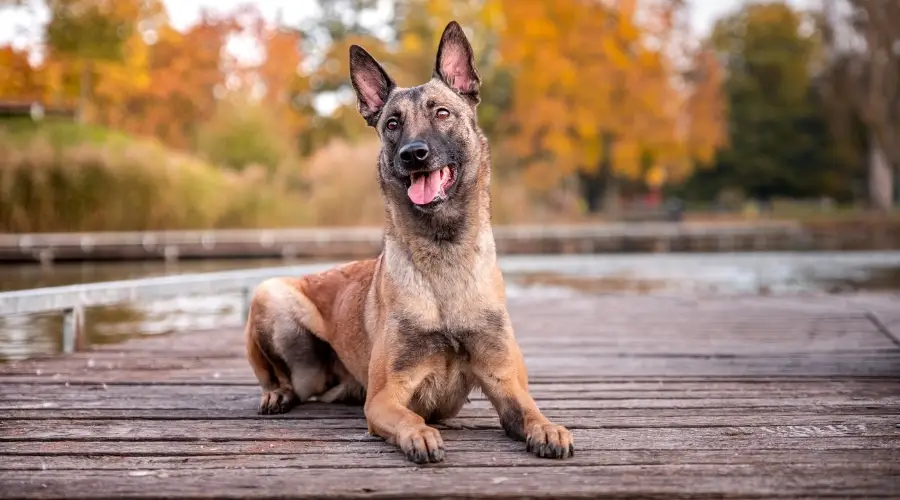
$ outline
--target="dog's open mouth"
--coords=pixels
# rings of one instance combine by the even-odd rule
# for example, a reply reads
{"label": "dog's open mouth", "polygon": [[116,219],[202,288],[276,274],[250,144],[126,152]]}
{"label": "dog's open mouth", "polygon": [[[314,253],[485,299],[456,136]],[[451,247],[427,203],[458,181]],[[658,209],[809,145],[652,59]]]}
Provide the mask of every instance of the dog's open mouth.
{"label": "dog's open mouth", "polygon": [[411,201],[417,205],[427,205],[435,201],[446,197],[446,189],[454,183],[456,172],[452,166],[446,166],[440,169],[431,171],[419,171],[410,173],[410,185],[408,189],[408,195]]}

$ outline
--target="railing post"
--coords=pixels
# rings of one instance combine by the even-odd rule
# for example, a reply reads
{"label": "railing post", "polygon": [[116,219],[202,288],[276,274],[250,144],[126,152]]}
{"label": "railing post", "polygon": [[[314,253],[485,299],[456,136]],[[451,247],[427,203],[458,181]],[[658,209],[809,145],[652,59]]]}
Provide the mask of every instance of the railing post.
{"label": "railing post", "polygon": [[84,332],[84,317],[83,308],[80,304],[72,308],[64,310],[63,317],[63,337],[62,348],[64,354],[70,354],[75,352],[77,346],[81,343]]}

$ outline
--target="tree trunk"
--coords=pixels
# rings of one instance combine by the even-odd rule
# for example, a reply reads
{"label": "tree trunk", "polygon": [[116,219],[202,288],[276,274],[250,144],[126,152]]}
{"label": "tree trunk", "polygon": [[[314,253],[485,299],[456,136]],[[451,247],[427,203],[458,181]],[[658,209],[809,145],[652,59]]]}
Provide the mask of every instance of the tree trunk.
{"label": "tree trunk", "polygon": [[604,190],[604,184],[601,171],[588,173],[580,172],[578,176],[579,184],[582,197],[585,202],[587,210],[589,214],[595,214],[600,212],[602,207],[603,194]]}
{"label": "tree trunk", "polygon": [[90,61],[84,59],[82,66],[82,70],[79,85],[79,95],[76,113],[76,119],[78,123],[86,123],[87,113],[87,109],[89,104],[92,66]]}
{"label": "tree trunk", "polygon": [[603,199],[604,205],[603,209],[605,213],[611,216],[616,216],[619,214],[620,210],[619,183],[614,173],[610,171],[608,174]]}
{"label": "tree trunk", "polygon": [[893,169],[874,134],[870,134],[870,150],[868,184],[870,205],[875,210],[885,212],[890,210],[893,206],[893,192],[894,188]]}
{"label": "tree trunk", "polygon": [[601,139],[603,143],[601,160],[596,171],[589,173],[579,172],[579,180],[582,196],[586,203],[589,214],[594,214],[602,211],[611,214],[616,214],[619,208],[618,189],[619,188],[612,165],[612,148],[614,144],[614,136],[609,133],[603,133]]}
{"label": "tree trunk", "polygon": [[603,155],[601,172],[604,174],[605,188],[603,198],[603,209],[606,214],[616,216],[619,212],[620,207],[619,192],[619,183],[614,169],[613,160],[613,149],[615,146],[615,140],[614,135],[608,132],[604,132],[602,137],[603,145]]}

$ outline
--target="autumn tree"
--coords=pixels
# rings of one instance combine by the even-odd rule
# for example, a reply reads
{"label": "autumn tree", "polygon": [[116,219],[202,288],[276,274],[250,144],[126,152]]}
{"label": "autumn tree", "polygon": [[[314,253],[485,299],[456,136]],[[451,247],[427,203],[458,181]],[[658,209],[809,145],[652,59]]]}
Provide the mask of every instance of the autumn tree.
{"label": "autumn tree", "polygon": [[10,46],[0,47],[0,99],[31,100],[40,100],[43,96],[44,87],[42,75],[38,69],[31,66],[28,52],[21,50],[17,50]]}
{"label": "autumn tree", "polygon": [[[353,44],[363,45],[376,57],[383,61],[387,52],[386,41],[373,30],[378,28],[378,22],[371,22],[378,17],[379,0],[314,0],[317,5],[316,13],[295,27],[301,38],[301,52],[308,61],[303,66],[298,83],[301,88],[308,89],[294,94],[294,100],[298,110],[309,118],[310,124],[305,133],[299,136],[301,154],[308,155],[334,138],[340,138],[353,140],[363,135],[366,125],[358,120],[347,71],[349,64],[349,47]],[[336,109],[328,109],[324,115],[317,115],[316,110],[317,101],[337,105]]]}
{"label": "autumn tree", "polygon": [[497,134],[496,125],[504,109],[508,107],[510,87],[507,68],[500,64],[498,49],[503,21],[502,3],[498,0],[393,0],[392,24],[394,35],[385,61],[393,78],[401,85],[416,85],[431,77],[434,70],[436,50],[441,35],[448,21],[454,19],[462,25],[472,43],[477,67],[485,89],[478,109],[480,126],[492,139]]}
{"label": "autumn tree", "polygon": [[[34,67],[29,63],[30,47],[16,47],[11,44],[0,48],[0,99],[33,101],[42,99],[45,87],[44,76],[39,67]],[[34,16],[34,6],[25,0],[0,0],[0,17],[11,21],[16,14],[20,14],[22,18],[27,19]],[[16,33],[27,34],[30,30],[23,23],[7,22]]]}
{"label": "autumn tree", "polygon": [[832,0],[822,3],[823,10],[819,25],[824,38],[828,59],[824,77],[829,97],[838,109],[837,121],[850,122],[855,117],[861,118],[869,133],[868,142],[870,151],[868,190],[872,207],[884,211],[889,210],[894,200],[894,176],[900,167],[900,27],[900,3],[880,0]]}
{"label": "autumn tree", "polygon": [[223,49],[228,36],[237,29],[234,19],[229,15],[216,16],[204,11],[199,22],[182,33],[165,23],[154,30],[153,43],[149,50],[149,84],[144,91],[131,95],[125,106],[130,117],[125,128],[134,133],[157,136],[171,146],[187,149],[193,146],[199,127],[215,114],[217,102],[216,91],[224,92],[227,76],[224,70]]}
{"label": "autumn tree", "polygon": [[265,57],[260,65],[253,69],[264,88],[263,103],[276,115],[275,119],[286,132],[296,136],[308,128],[310,119],[309,78],[301,75],[302,54],[301,49],[302,38],[296,30],[278,26],[261,29],[258,35],[265,52]]}
{"label": "autumn tree", "polygon": [[[718,104],[700,105],[698,100],[716,96],[690,92],[690,86],[702,82],[686,82],[687,91],[672,85],[679,77],[669,54],[677,27],[675,20],[683,6],[680,2],[622,0],[618,2],[511,0],[502,2],[506,28],[500,50],[502,63],[514,73],[513,99],[506,120],[510,148],[525,163],[524,178],[533,189],[554,186],[567,179],[578,178],[588,211],[598,211],[604,198],[613,202],[616,177],[644,178],[662,172],[672,178],[684,177],[692,168],[694,156],[708,155],[722,135],[716,131],[705,136],[688,132],[702,123],[715,123],[716,118],[688,119],[687,111],[718,113]],[[717,74],[709,68],[699,76],[714,78]]]}
{"label": "autumn tree", "polygon": [[123,49],[126,41],[135,30],[135,18],[128,15],[120,5],[130,6],[128,1],[118,2],[110,0],[49,0],[48,5],[51,14],[49,22],[46,26],[45,35],[49,58],[67,62],[78,66],[80,76],[78,102],[78,116],[81,121],[85,119],[90,96],[95,61],[122,61],[125,57]]}
{"label": "autumn tree", "polygon": [[854,164],[836,150],[841,146],[830,135],[821,100],[813,83],[813,73],[820,59],[820,47],[815,33],[803,30],[804,15],[783,3],[750,4],[736,13],[718,21],[711,36],[711,43],[726,64],[727,74],[724,85],[729,112],[728,119],[729,147],[720,151],[716,158],[714,171],[701,174],[698,180],[718,189],[732,186],[750,196],[767,199],[777,196],[806,197],[825,195],[847,198],[851,193]]}

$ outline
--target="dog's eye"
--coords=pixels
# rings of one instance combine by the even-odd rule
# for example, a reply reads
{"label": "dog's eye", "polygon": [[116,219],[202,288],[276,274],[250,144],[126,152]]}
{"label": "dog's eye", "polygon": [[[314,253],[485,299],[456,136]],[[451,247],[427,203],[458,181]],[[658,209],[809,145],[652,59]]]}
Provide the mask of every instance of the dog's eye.
{"label": "dog's eye", "polygon": [[436,111],[436,117],[440,120],[446,119],[450,116],[450,112],[443,108],[441,108]]}
{"label": "dog's eye", "polygon": [[396,130],[399,126],[399,121],[395,118],[390,118],[386,123],[386,128],[389,130]]}

